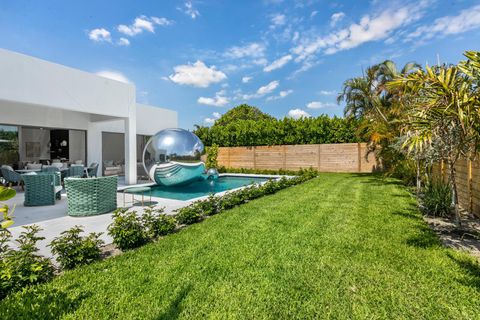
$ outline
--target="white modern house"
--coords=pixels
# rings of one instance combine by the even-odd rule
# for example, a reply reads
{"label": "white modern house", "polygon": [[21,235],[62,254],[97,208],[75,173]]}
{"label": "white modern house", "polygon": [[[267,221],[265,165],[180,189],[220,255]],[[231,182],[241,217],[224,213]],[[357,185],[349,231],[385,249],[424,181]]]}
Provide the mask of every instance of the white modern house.
{"label": "white modern house", "polygon": [[177,112],[170,110],[136,103],[136,90],[133,84],[116,81],[93,74],[6,50],[0,49],[0,132],[9,132],[17,137],[18,147],[16,159],[19,163],[48,161],[54,159],[61,159],[68,162],[81,161],[87,164],[94,162],[99,163],[99,174],[103,174],[102,163],[122,166],[126,184],[134,184],[137,180],[137,168],[142,157],[143,146],[148,137],[165,128],[177,127]]}

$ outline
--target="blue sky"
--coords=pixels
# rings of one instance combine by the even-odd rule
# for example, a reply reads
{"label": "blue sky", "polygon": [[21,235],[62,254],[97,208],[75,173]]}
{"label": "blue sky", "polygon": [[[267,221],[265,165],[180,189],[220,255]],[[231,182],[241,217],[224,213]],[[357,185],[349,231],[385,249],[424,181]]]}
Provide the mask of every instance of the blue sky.
{"label": "blue sky", "polygon": [[286,0],[230,1],[213,0],[191,1],[12,1],[0,0],[0,47],[136,84],[138,102],[174,109],[179,112],[179,125],[190,130],[194,124],[210,124],[221,114],[241,103],[251,104],[277,117],[325,114],[342,116],[343,108],[335,104],[335,96],[345,79],[361,74],[362,68],[391,58],[400,65],[413,60],[419,63],[458,62],[464,50],[480,50],[480,2],[467,0],[367,1]]}

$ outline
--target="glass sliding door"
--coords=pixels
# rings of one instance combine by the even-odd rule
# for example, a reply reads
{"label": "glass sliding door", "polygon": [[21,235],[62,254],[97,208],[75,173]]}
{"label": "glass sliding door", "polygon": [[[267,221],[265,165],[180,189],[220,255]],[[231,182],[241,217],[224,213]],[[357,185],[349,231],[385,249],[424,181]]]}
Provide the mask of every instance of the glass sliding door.
{"label": "glass sliding door", "polygon": [[18,168],[19,156],[19,135],[17,126],[0,125],[0,165],[8,165],[13,167],[16,169]]}

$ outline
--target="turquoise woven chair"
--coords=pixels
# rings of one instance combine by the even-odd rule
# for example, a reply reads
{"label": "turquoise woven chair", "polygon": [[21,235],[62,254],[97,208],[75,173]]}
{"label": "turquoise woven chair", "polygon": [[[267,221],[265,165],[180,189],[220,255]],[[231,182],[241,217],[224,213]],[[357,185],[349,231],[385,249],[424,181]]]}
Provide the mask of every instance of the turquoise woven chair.
{"label": "turquoise woven chair", "polygon": [[18,173],[13,170],[8,169],[8,168],[3,167],[1,168],[0,168],[2,175],[6,182],[10,187],[14,184],[23,185],[23,182],[21,174]]}
{"label": "turquoise woven chair", "polygon": [[88,178],[66,178],[64,181],[67,197],[68,205],[68,215],[73,216],[88,216],[101,214],[111,212],[117,208],[117,198],[118,176],[109,176],[108,177]]}
{"label": "turquoise woven chair", "polygon": [[56,199],[60,199],[62,190],[60,172],[53,173],[41,172],[39,173],[23,174],[22,176],[25,186],[25,191],[24,206],[33,206],[54,205]]}
{"label": "turquoise woven chair", "polygon": [[66,174],[66,177],[76,177],[80,178],[84,176],[84,166],[76,165],[72,165],[68,170]]}
{"label": "turquoise woven chair", "polygon": [[97,177],[97,175],[99,164],[97,163],[92,163],[87,169],[88,176],[91,177]]}
{"label": "turquoise woven chair", "polygon": [[58,167],[50,166],[43,166],[41,170],[42,172],[49,173],[56,173],[60,172],[60,169]]}

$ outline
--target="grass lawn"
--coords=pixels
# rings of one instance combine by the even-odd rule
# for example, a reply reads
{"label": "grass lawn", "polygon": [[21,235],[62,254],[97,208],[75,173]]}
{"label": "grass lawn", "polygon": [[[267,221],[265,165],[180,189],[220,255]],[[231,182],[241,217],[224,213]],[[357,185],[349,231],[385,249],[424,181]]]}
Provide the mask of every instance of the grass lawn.
{"label": "grass lawn", "polygon": [[269,319],[306,318],[355,318],[480,319],[480,267],[471,257],[441,247],[435,235],[427,228],[415,206],[415,200],[404,188],[393,181],[370,175],[342,174],[323,174],[318,178],[259,199],[221,214],[139,249],[114,258],[66,273],[52,282],[11,296],[0,303],[0,318],[44,318],[89,319],[260,318]]}

